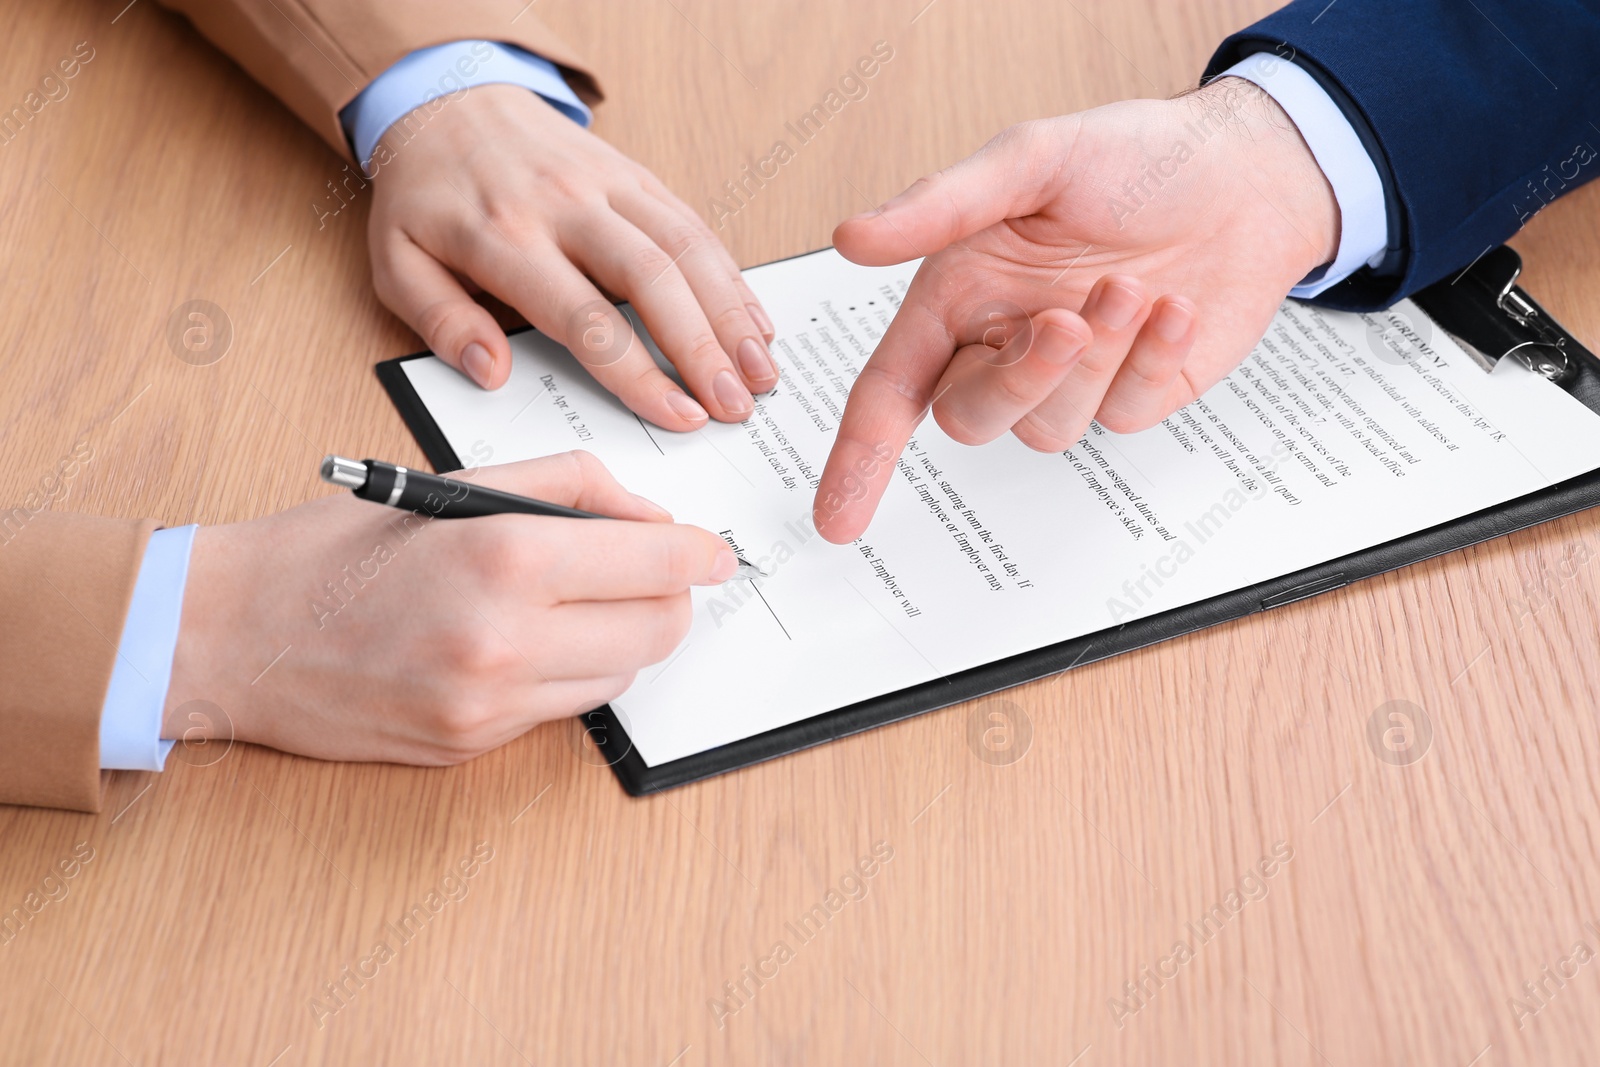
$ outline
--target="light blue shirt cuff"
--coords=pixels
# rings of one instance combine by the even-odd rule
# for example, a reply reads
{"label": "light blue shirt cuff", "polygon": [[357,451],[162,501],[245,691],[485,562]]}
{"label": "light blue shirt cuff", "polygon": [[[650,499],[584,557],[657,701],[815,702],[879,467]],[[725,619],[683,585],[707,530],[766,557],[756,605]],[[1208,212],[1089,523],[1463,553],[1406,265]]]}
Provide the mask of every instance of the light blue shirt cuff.
{"label": "light blue shirt cuff", "polygon": [[1341,236],[1335,261],[1290,290],[1293,297],[1314,297],[1363,267],[1380,263],[1384,256],[1388,237],[1385,191],[1379,172],[1344,112],[1310,74],[1296,64],[1265,52],[1248,57],[1221,74],[1251,81],[1272,96],[1294,122],[1333,189],[1340,212]]}
{"label": "light blue shirt cuff", "polygon": [[479,40],[465,40],[424,48],[401,59],[375,79],[340,113],[342,125],[362,166],[370,172],[369,164],[379,141],[390,128],[422,105],[479,86],[491,84],[514,84],[534,92],[585,128],[593,121],[590,109],[580,100],[552,63],[517,46]]}
{"label": "light blue shirt cuff", "polygon": [[100,730],[100,760],[102,769],[161,771],[174,742],[160,739],[166,695],[170,684],[190,556],[196,525],[155,531],[149,539],[121,635],[118,651],[102,710]]}

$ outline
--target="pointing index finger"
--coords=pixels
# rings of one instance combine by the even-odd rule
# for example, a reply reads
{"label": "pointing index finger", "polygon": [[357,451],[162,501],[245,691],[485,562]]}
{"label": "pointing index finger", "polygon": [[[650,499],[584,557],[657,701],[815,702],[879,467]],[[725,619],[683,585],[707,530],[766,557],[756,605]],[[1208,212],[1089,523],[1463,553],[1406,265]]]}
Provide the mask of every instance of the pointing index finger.
{"label": "pointing index finger", "polygon": [[818,531],[831,543],[846,544],[862,534],[875,511],[894,469],[894,462],[930,407],[934,390],[954,352],[955,339],[932,304],[926,264],[918,272],[899,311],[852,388],[835,442],[818,486],[813,515]]}

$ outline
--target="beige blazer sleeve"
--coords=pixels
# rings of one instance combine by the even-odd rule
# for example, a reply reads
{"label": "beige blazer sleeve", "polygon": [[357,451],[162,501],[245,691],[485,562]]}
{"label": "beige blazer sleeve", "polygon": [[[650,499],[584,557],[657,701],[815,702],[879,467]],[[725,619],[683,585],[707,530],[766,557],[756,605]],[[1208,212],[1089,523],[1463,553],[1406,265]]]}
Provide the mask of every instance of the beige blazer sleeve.
{"label": "beige blazer sleeve", "polygon": [[18,509],[0,514],[0,803],[99,811],[101,801],[99,739],[100,717],[127,611],[154,521],[116,520]]}
{"label": "beige blazer sleeve", "polygon": [[557,64],[580,97],[590,104],[600,101],[599,87],[575,55],[526,8],[512,0],[159,0],[163,5],[188,17],[195,27],[281,100],[348,160],[352,156],[338,119],[338,112],[375,78],[404,56],[423,47],[459,40],[479,39],[516,44]]}

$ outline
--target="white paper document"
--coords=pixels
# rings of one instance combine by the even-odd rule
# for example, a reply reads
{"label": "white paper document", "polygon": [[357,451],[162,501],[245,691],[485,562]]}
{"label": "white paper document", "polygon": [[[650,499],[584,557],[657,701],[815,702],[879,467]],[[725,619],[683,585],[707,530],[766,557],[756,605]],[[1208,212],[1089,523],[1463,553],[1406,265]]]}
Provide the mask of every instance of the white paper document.
{"label": "white paper document", "polygon": [[976,448],[955,444],[927,418],[906,450],[871,527],[856,544],[834,547],[815,533],[812,497],[852,384],[901,302],[917,265],[859,268],[830,250],[751,269],[745,276],[772,316],[781,382],[746,422],[677,435],[643,423],[599,386],[566,350],[531,330],[513,337],[514,369],[506,387],[487,394],[435,358],[404,362],[411,384],[464,464],[508,462],[582,447],[599,456],[625,486],[727,539],[770,577],[695,591],[693,629],[671,658],[647,669],[613,706],[647,765],[655,766],[919,683],[1272,579],[1506,502],[1600,466],[1600,416],[1509,358],[1488,375],[1412,305],[1362,317],[1287,302],[1253,354],[1205,396],[1148,431],[1120,437],[1095,426],[1066,454],[1035,454],[1010,437]]}

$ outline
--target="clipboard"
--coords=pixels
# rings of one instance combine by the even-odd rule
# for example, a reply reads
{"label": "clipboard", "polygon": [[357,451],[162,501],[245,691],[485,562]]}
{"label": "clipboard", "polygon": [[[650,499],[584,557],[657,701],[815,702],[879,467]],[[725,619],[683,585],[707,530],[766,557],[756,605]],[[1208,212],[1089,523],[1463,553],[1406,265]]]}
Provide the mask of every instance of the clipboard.
{"label": "clipboard", "polygon": [[[608,705],[582,715],[591,738],[629,795],[641,796],[684,785],[969,700],[1219,624],[1330,592],[1355,582],[1600,505],[1600,470],[1485,510],[1356,553],[1225,594],[1016,655],[867,700],[653,767],[635,749],[624,724]],[[1498,246],[1450,279],[1441,280],[1413,295],[1413,301],[1487,372],[1502,359],[1516,359],[1600,414],[1600,361],[1516,284],[1522,268],[1520,256],[1508,246]],[[406,361],[432,356],[426,352],[377,363],[375,373],[432,466],[440,473],[459,470],[463,465],[401,367]]]}

